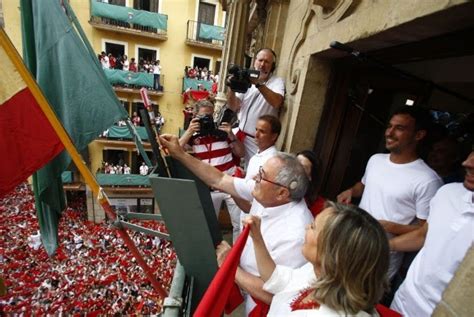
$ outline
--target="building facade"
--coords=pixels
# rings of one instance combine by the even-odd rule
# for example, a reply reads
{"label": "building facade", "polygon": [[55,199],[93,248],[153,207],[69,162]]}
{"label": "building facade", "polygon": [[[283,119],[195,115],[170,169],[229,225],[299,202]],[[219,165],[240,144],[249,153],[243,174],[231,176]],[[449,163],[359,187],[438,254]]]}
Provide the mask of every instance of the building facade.
{"label": "building facade", "polygon": [[[219,72],[225,33],[226,14],[217,0],[125,0],[91,1],[71,0],[70,4],[96,54],[103,52],[116,58],[126,55],[129,63],[133,57],[137,64],[144,63],[154,64],[159,59],[161,68],[158,86],[154,74],[145,72],[128,72],[121,69],[105,69],[105,73],[120,100],[130,117],[144,108],[139,89],[143,87],[148,88],[148,94],[156,116],[159,112],[164,120],[161,132],[177,134],[184,122],[182,93],[188,87],[195,88],[200,83],[207,87],[211,87],[211,81],[185,78],[185,66],[205,68],[214,73]],[[144,160],[136,150],[136,146],[127,128],[118,123],[102,137],[91,143],[85,153],[81,153],[90,168],[111,199],[112,205],[127,208],[132,211],[148,212],[157,210],[151,190],[147,182],[139,178],[139,167]],[[99,221],[105,216],[75,167],[71,166],[70,171],[64,174],[65,189],[72,191],[86,191],[89,218]],[[2,11],[5,22],[5,29],[18,51],[22,53],[19,1],[4,1]],[[105,162],[109,164],[124,166],[126,163],[131,169],[132,176],[122,175],[103,175]],[[142,121],[136,128],[139,134],[144,140],[144,147],[151,160],[153,156]]]}

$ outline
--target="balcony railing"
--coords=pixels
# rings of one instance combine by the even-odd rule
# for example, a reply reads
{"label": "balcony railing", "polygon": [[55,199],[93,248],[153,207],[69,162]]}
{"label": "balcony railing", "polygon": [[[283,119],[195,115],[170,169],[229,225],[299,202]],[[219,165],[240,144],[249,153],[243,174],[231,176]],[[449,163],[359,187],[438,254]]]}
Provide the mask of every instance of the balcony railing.
{"label": "balcony railing", "polygon": [[186,43],[194,45],[201,46],[219,49],[222,49],[224,42],[225,35],[226,29],[223,27],[212,25],[207,24],[200,22],[188,20],[187,25],[187,36]]}
{"label": "balcony railing", "polygon": [[[128,128],[129,127],[123,126],[118,126],[114,125],[104,132],[102,136],[109,139],[126,140],[133,140],[133,137]],[[148,141],[148,135],[146,131],[145,127],[140,126],[136,126],[135,128],[142,141]]]}
{"label": "balcony railing", "polygon": [[134,72],[126,71],[115,69],[104,69],[105,74],[109,82],[116,88],[122,88],[135,89],[137,90],[143,87],[153,89],[149,92],[156,92],[161,93],[163,90],[164,76],[165,75],[161,74],[159,80],[159,88],[154,81],[154,74],[150,73],[140,72]]}
{"label": "balcony railing", "polygon": [[90,12],[91,18],[90,23],[95,26],[110,29],[115,29],[130,33],[147,36],[150,34],[154,37],[166,39],[168,16],[163,14],[146,11],[142,10],[138,10],[128,7],[121,6],[100,2],[96,0],[91,0]]}
{"label": "balcony railing", "polygon": [[188,89],[195,90],[199,90],[199,86],[197,85],[202,85],[202,87],[208,91],[211,91],[213,82],[212,81],[200,80],[197,79],[184,77],[183,80],[183,92],[187,90]]}
{"label": "balcony railing", "polygon": [[132,186],[149,187],[150,185],[149,181],[148,176],[133,174],[109,174],[97,173],[96,176],[97,182],[102,186]]}

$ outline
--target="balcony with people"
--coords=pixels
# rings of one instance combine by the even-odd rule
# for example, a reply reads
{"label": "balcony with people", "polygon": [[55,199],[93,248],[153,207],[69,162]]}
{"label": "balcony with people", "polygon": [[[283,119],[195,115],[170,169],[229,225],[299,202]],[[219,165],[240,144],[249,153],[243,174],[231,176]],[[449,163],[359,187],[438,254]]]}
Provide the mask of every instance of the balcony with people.
{"label": "balcony with people", "polygon": [[125,1],[115,1],[111,3],[101,0],[90,0],[90,18],[89,23],[96,28],[137,35],[162,40],[167,40],[167,32],[168,16],[157,12],[129,7],[125,6]]}
{"label": "balcony with people", "polygon": [[188,20],[187,23],[187,27],[186,44],[193,46],[209,48],[221,51],[223,48],[226,30],[224,27],[213,25],[207,24],[203,22]]}
{"label": "balcony with people", "polygon": [[107,79],[113,87],[115,91],[134,93],[139,94],[140,89],[144,87],[147,88],[150,95],[155,95],[159,96],[163,95],[164,83],[164,76],[161,72],[160,60],[152,61],[141,59],[137,63],[134,57],[129,60],[128,59],[127,55],[120,56],[115,56],[111,53],[102,52],[98,57]]}

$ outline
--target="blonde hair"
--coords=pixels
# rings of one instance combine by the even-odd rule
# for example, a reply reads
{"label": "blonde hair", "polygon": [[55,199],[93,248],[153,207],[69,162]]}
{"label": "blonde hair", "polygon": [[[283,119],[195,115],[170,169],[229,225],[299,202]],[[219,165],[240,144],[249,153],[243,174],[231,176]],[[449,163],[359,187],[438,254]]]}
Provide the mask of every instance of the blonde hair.
{"label": "blonde hair", "polygon": [[325,205],[334,211],[327,215],[327,221],[319,233],[317,240],[317,256],[320,272],[316,282],[314,296],[317,301],[326,305],[335,310],[343,311],[349,314],[355,314],[360,311],[373,312],[375,304],[377,304],[383,295],[388,285],[387,273],[389,265],[389,250],[388,241],[384,230],[377,220],[358,207],[329,202]]}

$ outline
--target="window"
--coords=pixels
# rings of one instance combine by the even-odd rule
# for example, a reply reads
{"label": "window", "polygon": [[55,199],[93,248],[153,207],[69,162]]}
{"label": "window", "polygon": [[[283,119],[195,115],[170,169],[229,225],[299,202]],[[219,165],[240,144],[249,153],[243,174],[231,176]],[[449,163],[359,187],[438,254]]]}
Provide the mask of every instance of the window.
{"label": "window", "polygon": [[193,57],[193,67],[199,66],[198,67],[198,68],[202,68],[206,67],[209,71],[210,65],[211,60],[207,58],[199,57]]}
{"label": "window", "polygon": [[138,61],[142,61],[140,60],[146,61],[153,62],[157,60],[157,50],[151,49],[142,48],[138,48]]}
{"label": "window", "polygon": [[128,151],[124,150],[112,149],[104,149],[103,152],[103,161],[108,163],[110,164],[117,165],[117,164],[122,166],[125,164],[129,165],[128,158]]}
{"label": "window", "polygon": [[142,10],[151,12],[155,12],[158,13],[159,11],[159,0],[134,0],[134,4],[133,5],[134,9]]}
{"label": "window", "polygon": [[215,17],[216,6],[213,4],[208,3],[204,2],[200,2],[199,5],[198,18],[198,22],[200,22],[205,23],[210,25],[214,25]]}
{"label": "window", "polygon": [[123,56],[125,53],[125,45],[116,43],[106,42],[105,43],[105,51],[108,55],[110,53],[116,58],[119,56]]}
{"label": "window", "polygon": [[126,0],[108,0],[108,3],[111,4],[121,6],[126,6]]}

